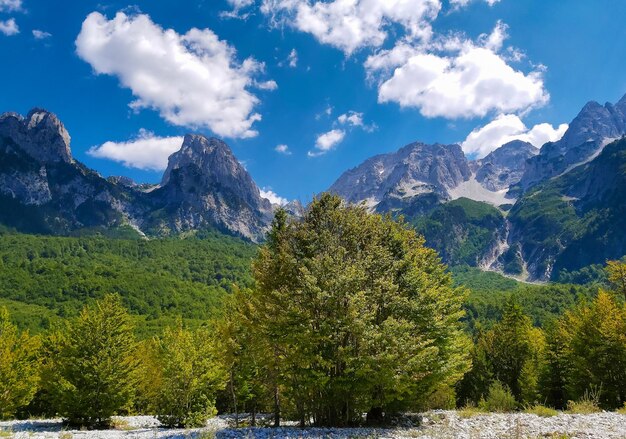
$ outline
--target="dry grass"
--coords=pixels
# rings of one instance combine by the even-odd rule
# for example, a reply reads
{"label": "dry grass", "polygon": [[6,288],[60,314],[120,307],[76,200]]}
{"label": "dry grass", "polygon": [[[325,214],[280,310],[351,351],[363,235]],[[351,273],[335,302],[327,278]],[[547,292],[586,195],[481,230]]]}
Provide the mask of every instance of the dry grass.
{"label": "dry grass", "polygon": [[558,411],[552,408],[537,404],[526,408],[524,411],[525,413],[532,414],[536,415],[540,417],[552,417],[558,415]]}

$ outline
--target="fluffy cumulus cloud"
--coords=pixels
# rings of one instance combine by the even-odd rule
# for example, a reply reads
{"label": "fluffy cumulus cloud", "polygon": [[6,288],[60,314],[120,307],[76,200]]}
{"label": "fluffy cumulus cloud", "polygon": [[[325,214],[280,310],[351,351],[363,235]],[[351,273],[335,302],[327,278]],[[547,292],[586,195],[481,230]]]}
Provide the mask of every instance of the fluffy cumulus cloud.
{"label": "fluffy cumulus cloud", "polygon": [[442,38],[426,46],[412,44],[402,41],[391,49],[381,51],[367,58],[365,65],[370,79],[378,81],[378,100],[382,103],[394,102],[403,107],[417,108],[426,117],[464,118],[483,117],[491,112],[499,113],[520,112],[545,104],[550,98],[545,88],[541,68],[527,73],[516,69],[507,62],[506,57],[499,52],[506,37],[506,26],[499,22],[491,34],[482,36],[475,42],[457,37]]}
{"label": "fluffy cumulus cloud", "polygon": [[266,188],[264,188],[260,190],[261,197],[268,199],[272,204],[276,204],[282,206],[288,204],[288,200],[285,198],[281,197],[271,190],[272,189]]}
{"label": "fluffy cumulus cloud", "polygon": [[19,28],[15,20],[16,19],[11,18],[9,19],[4,21],[0,21],[0,33],[1,33],[7,36],[11,36],[19,34]]}
{"label": "fluffy cumulus cloud", "polygon": [[557,128],[547,123],[538,124],[529,129],[526,126],[518,116],[513,114],[501,115],[485,126],[477,128],[470,133],[462,144],[462,148],[466,154],[474,155],[478,158],[482,158],[490,152],[499,147],[513,140],[520,140],[528,142],[537,147],[541,147],[544,143],[557,141],[564,135],[568,128],[568,124],[561,124]]}
{"label": "fluffy cumulus cloud", "polygon": [[314,150],[308,152],[308,157],[314,157],[319,156],[325,154],[335,148],[338,144],[342,142],[345,137],[346,133],[344,130],[338,129],[334,129],[319,135],[317,138]]}
{"label": "fluffy cumulus cloud", "polygon": [[76,40],[77,53],[84,60],[89,63],[97,74],[113,75],[119,78],[121,85],[130,89],[136,98],[130,105],[135,110],[149,108],[158,111],[162,117],[172,124],[194,128],[207,128],[221,136],[239,138],[253,137],[258,134],[253,128],[253,124],[262,118],[255,110],[260,99],[249,90],[254,87],[270,90],[277,88],[274,81],[260,82],[255,78],[263,72],[264,65],[251,58],[237,62],[235,49],[208,29],[192,29],[182,35],[171,29],[164,29],[153,22],[147,14],[128,15],[119,11],[112,20],[97,12],[93,12],[83,22],[81,31]]}
{"label": "fluffy cumulus cloud", "polygon": [[408,39],[425,41],[429,39],[432,33],[431,23],[437,16],[441,8],[441,0],[343,0],[321,1],[299,0],[263,0],[261,11],[270,16],[275,23],[286,23],[303,32],[309,33],[322,43],[336,47],[349,55],[356,50],[366,47],[380,47],[387,38],[391,27],[395,25],[402,27]]}
{"label": "fluffy cumulus cloud", "polygon": [[5,11],[9,11],[7,12],[21,10],[22,6],[22,0],[0,0],[0,11],[4,12]]}
{"label": "fluffy cumulus cloud", "polygon": [[280,144],[275,147],[275,151],[281,154],[287,155],[291,155],[291,151],[289,149],[288,145],[284,144]]}
{"label": "fluffy cumulus cloud", "polygon": [[101,145],[90,148],[87,153],[93,157],[109,159],[121,163],[127,167],[148,170],[161,171],[166,169],[169,156],[180,149],[183,142],[183,137],[160,137],[149,131],[142,129],[136,137],[128,141],[122,142],[117,142],[109,141]]}

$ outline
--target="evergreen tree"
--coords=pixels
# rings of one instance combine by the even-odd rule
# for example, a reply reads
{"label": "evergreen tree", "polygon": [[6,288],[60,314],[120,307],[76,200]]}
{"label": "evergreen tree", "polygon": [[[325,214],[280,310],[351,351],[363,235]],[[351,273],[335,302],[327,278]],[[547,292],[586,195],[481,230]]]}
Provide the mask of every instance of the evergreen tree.
{"label": "evergreen tree", "polygon": [[570,396],[574,399],[578,399],[591,389],[601,389],[600,400],[603,407],[612,409],[621,407],[626,400],[626,306],[617,302],[614,296],[604,291],[600,291],[595,301],[588,306],[582,305],[575,310],[567,313],[562,319],[561,324],[565,334],[567,348],[565,353],[569,367],[566,386]]}
{"label": "evergreen tree", "polygon": [[211,335],[205,328],[192,331],[185,329],[180,321],[176,328],[166,328],[162,336],[155,340],[157,367],[161,374],[158,380],[159,386],[156,395],[156,414],[162,424],[172,427],[200,427],[205,425],[208,418],[216,414],[215,405],[216,392],[224,387],[224,372],[220,365],[215,358],[215,351]]}
{"label": "evergreen tree", "polygon": [[257,305],[254,330],[264,338],[272,357],[266,370],[273,384],[277,409],[281,390],[301,424],[312,418],[316,424],[347,425],[359,421],[361,413],[368,412],[373,418],[382,413],[419,407],[441,385],[455,383],[467,369],[469,344],[461,329],[463,292],[452,288],[450,276],[434,251],[424,247],[424,241],[411,230],[387,217],[367,213],[364,207],[345,206],[340,198],[324,194],[311,203],[302,221],[288,221],[283,212],[277,215],[265,246],[261,250],[254,266]]}
{"label": "evergreen tree", "polygon": [[15,325],[11,324],[8,311],[4,308],[0,308],[0,420],[15,416],[16,412],[29,404],[38,389],[38,371],[39,363],[38,359],[39,339],[30,337],[28,333],[19,333]]}
{"label": "evergreen tree", "polygon": [[108,295],[91,306],[86,306],[78,317],[67,322],[61,331],[52,334],[46,343],[46,356],[47,360],[44,372],[46,386],[56,411],[72,425],[83,426],[108,426],[111,416],[125,411],[130,407],[136,388],[138,364],[133,355],[136,349],[136,345],[130,317],[122,305],[119,297],[115,295]]}

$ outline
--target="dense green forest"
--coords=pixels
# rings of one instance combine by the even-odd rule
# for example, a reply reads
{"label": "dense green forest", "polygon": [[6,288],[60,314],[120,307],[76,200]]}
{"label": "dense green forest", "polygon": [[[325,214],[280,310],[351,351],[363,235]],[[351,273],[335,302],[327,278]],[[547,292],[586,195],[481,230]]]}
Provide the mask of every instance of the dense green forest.
{"label": "dense green forest", "polygon": [[0,306],[6,306],[19,327],[36,332],[46,328],[58,317],[75,316],[88,301],[101,298],[108,293],[117,293],[137,320],[139,332],[153,333],[180,316],[188,323],[197,324],[212,316],[218,310],[222,297],[232,290],[234,283],[244,288],[251,285],[250,263],[257,251],[257,247],[241,240],[216,233],[206,233],[202,236],[184,239],[110,239],[102,237],[54,237],[5,233],[0,235]]}

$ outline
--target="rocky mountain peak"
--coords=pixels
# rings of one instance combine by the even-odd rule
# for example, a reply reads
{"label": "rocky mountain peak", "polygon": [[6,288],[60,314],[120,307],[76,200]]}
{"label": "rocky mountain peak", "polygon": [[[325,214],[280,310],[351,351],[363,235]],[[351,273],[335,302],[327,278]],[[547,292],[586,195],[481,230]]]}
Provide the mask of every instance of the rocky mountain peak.
{"label": "rocky mountain peak", "polygon": [[369,207],[397,205],[397,200],[407,200],[425,194],[434,194],[444,198],[448,198],[448,190],[469,179],[471,174],[467,161],[459,145],[425,144],[418,141],[406,146],[395,152],[380,155],[370,158],[357,167],[346,172],[328,189],[351,203],[365,202]]}
{"label": "rocky mountain peak", "polygon": [[69,163],[73,161],[70,148],[70,136],[62,123],[57,116],[43,109],[36,108],[31,110],[25,118],[15,113],[6,113],[0,116],[0,138],[8,139],[32,157],[42,163],[64,162]]}
{"label": "rocky mountain peak", "polygon": [[482,186],[491,191],[498,191],[506,189],[519,182],[525,169],[525,164],[528,159],[538,154],[540,150],[528,142],[518,140],[514,140],[493,151],[482,159],[475,161],[473,166],[476,170],[476,179]]}
{"label": "rocky mountain peak", "polygon": [[591,101],[586,104],[570,124],[568,129],[562,138],[556,142],[550,142],[543,145],[539,154],[528,160],[525,172],[521,180],[521,186],[525,191],[540,182],[566,172],[576,166],[584,163],[597,156],[603,147],[612,140],[620,138],[626,133],[626,95],[615,105],[608,103],[603,106],[595,101]]}

